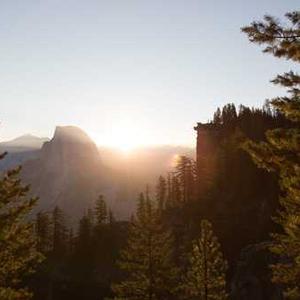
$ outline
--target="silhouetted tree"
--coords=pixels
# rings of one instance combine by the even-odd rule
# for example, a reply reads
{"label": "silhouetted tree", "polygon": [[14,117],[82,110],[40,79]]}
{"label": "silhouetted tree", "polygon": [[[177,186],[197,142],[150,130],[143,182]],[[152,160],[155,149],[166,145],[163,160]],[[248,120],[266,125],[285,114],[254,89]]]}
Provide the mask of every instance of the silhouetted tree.
{"label": "silhouetted tree", "polygon": [[217,109],[213,116],[213,123],[219,125],[222,123],[222,116],[220,108],[217,108]]}
{"label": "silhouetted tree", "polygon": [[49,213],[45,212],[39,212],[36,217],[35,226],[35,230],[37,238],[37,248],[41,253],[45,254],[49,253],[52,249],[53,246],[52,225],[51,219]]}
{"label": "silhouetted tree", "polygon": [[95,212],[96,221],[97,225],[101,225],[107,222],[108,216],[107,207],[105,202],[104,197],[103,195],[100,195],[96,201]]}
{"label": "silhouetted tree", "polygon": [[158,209],[162,212],[165,207],[166,200],[167,194],[167,184],[165,178],[162,176],[160,176],[158,180],[156,195],[156,200],[158,204]]}
{"label": "silhouetted tree", "polygon": [[189,262],[186,274],[183,279],[182,287],[184,292],[185,298],[190,299],[213,300],[223,300],[228,299],[225,288],[226,283],[225,278],[227,267],[227,262],[225,261],[221,252],[219,243],[213,233],[211,224],[206,220],[202,220],[200,226],[200,236],[193,241],[191,253],[188,254],[188,260]]}
{"label": "silhouetted tree", "polygon": [[108,220],[110,225],[113,225],[116,221],[113,213],[111,209],[109,209]]}
{"label": "silhouetted tree", "polygon": [[67,247],[67,228],[66,224],[65,215],[63,211],[57,206],[53,210],[52,214],[53,234],[53,244],[52,255],[57,258],[62,259],[66,253]]}
{"label": "silhouetted tree", "polygon": [[[266,134],[267,141],[259,143],[248,141],[245,146],[248,151],[259,166],[270,171],[275,171],[279,175],[282,192],[281,202],[282,208],[276,220],[283,227],[283,233],[273,235],[275,245],[271,247],[271,251],[281,257],[287,257],[288,259],[272,266],[274,281],[283,285],[287,289],[285,294],[288,299],[300,299],[300,235],[300,76],[291,70],[290,72],[282,75],[278,75],[273,81],[273,83],[287,88],[289,95],[282,97],[277,97],[271,101],[271,105],[290,121],[290,126],[269,131]],[[276,19],[270,16],[265,16],[264,21],[260,22],[254,22],[249,26],[242,29],[248,36],[250,41],[262,45],[266,45],[263,51],[280,58],[284,58],[299,63],[300,61],[300,12],[296,11],[286,14],[289,24],[284,26]]]}
{"label": "silhouetted tree", "polygon": [[173,171],[171,178],[171,207],[180,207],[182,204],[183,200],[181,188],[179,180],[177,176],[176,177],[174,172]]}
{"label": "silhouetted tree", "polygon": [[125,277],[123,281],[112,286],[116,299],[133,299],[138,300],[153,299],[168,299],[174,287],[173,282],[175,270],[172,264],[172,240],[169,233],[165,231],[158,217],[156,209],[150,199],[145,199],[142,194],[139,199],[137,214],[132,220],[130,226],[128,242],[126,247],[121,253],[121,257],[119,263],[120,267],[125,273]]}
{"label": "silhouetted tree", "polygon": [[237,114],[235,106],[233,103],[229,103],[231,104],[228,104],[223,107],[221,116],[222,122],[225,125],[233,125],[237,118]]}
{"label": "silhouetted tree", "polygon": [[[0,182],[0,300],[30,299],[32,295],[22,284],[24,277],[32,273],[42,258],[41,254],[36,250],[36,237],[34,233],[34,227],[33,223],[28,221],[28,214],[31,212],[37,201],[37,198],[29,198],[27,195],[29,191],[29,187],[23,185],[18,177],[20,172],[20,168],[18,168],[7,172],[1,177]],[[2,154],[0,160],[5,156]]]}
{"label": "silhouetted tree", "polygon": [[180,202],[186,203],[195,199],[196,186],[196,168],[195,163],[191,158],[184,156],[180,156],[176,165],[174,173],[177,179],[180,190],[180,196],[181,200]]}
{"label": "silhouetted tree", "polygon": [[93,226],[92,221],[88,215],[84,215],[81,219],[80,218],[78,231],[76,239],[75,248],[75,254],[76,274],[77,280],[84,284],[87,280],[92,280],[94,251],[93,247],[95,247],[93,239]]}
{"label": "silhouetted tree", "polygon": [[91,245],[92,247],[92,236],[93,226],[91,220],[87,214],[80,219],[79,223],[79,227],[77,237],[77,242],[76,244],[77,250],[81,252],[82,257],[87,256],[83,254],[87,254],[90,250]]}

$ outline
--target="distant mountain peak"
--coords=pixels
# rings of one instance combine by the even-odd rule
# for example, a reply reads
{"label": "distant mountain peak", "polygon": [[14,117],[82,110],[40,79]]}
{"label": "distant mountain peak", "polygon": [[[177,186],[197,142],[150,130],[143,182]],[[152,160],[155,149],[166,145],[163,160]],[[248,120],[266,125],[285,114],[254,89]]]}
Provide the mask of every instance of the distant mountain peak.
{"label": "distant mountain peak", "polygon": [[26,138],[29,138],[38,139],[40,138],[29,133],[25,134],[24,134],[12,140],[14,140]]}
{"label": "distant mountain peak", "polygon": [[99,160],[99,152],[95,144],[91,138],[81,129],[75,126],[57,126],[52,139],[43,145],[41,154],[45,161],[51,161],[54,157],[60,161],[63,164],[71,159],[77,160],[78,159],[82,159],[85,161],[93,161],[97,164]]}
{"label": "distant mountain peak", "polygon": [[28,161],[24,166],[22,172],[24,182],[31,184],[32,188],[32,192],[40,196],[39,208],[48,209],[52,206],[59,205],[62,209],[66,210],[73,216],[79,217],[83,213],[86,208],[91,206],[94,200],[102,192],[102,188],[106,183],[107,172],[102,163],[98,149],[94,143],[84,131],[77,127],[73,126],[57,126],[52,139],[44,144],[37,159]]}
{"label": "distant mountain peak", "polygon": [[43,138],[35,136],[31,134],[25,134],[23,135],[18,137],[12,140],[0,143],[0,147],[5,149],[6,150],[15,150],[12,148],[16,148],[25,149],[40,149],[44,143],[45,142],[49,140],[48,138]]}
{"label": "distant mountain peak", "polygon": [[11,142],[24,141],[34,140],[34,141],[43,139],[47,139],[48,138],[43,138],[27,133],[13,139],[14,140],[8,141]]}
{"label": "distant mountain peak", "polygon": [[59,140],[71,141],[81,143],[94,143],[90,137],[83,130],[78,127],[74,126],[57,126],[55,130],[54,135],[52,140],[54,141]]}

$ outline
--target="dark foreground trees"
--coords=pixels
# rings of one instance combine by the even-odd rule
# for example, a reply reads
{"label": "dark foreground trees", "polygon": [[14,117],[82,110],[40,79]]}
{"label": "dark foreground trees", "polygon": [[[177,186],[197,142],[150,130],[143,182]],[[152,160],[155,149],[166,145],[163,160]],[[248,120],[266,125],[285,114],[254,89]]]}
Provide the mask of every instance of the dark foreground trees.
{"label": "dark foreground trees", "polygon": [[37,214],[35,228],[38,241],[38,249],[43,252],[45,259],[38,269],[38,271],[31,279],[30,283],[34,291],[34,299],[69,300],[67,299],[77,300],[86,299],[90,300],[103,299],[111,295],[110,286],[111,282],[120,276],[115,262],[119,251],[125,242],[127,235],[127,222],[115,221],[110,212],[108,217],[104,197],[100,197],[95,203],[95,207],[88,210],[73,228],[69,228],[70,224],[70,220],[68,215],[58,207],[49,212],[41,212]]}
{"label": "dark foreground trees", "polygon": [[164,230],[156,208],[148,197],[144,198],[142,193],[139,200],[136,217],[131,220],[128,240],[126,248],[121,253],[121,257],[119,263],[120,268],[124,271],[124,280],[117,284],[114,284],[112,288],[115,294],[115,299],[153,300],[160,299],[171,299],[172,293],[176,284],[175,280],[176,270],[172,262],[172,239],[169,232]]}
{"label": "dark foreground trees", "polygon": [[[227,263],[223,257],[218,241],[212,230],[212,226],[210,222],[206,220],[202,220],[198,229],[197,238],[190,242],[190,246],[185,248],[183,255],[183,259],[178,260],[174,255],[176,252],[176,240],[171,237],[174,235],[174,230],[171,225],[166,226],[163,221],[163,214],[159,200],[156,207],[149,197],[144,198],[143,194],[141,194],[138,203],[138,207],[136,217],[131,220],[127,245],[121,254],[119,265],[123,273],[123,280],[112,286],[115,296],[115,300],[121,299],[132,300],[180,299],[221,300],[227,299],[226,287],[226,279]],[[190,252],[186,249],[190,247]]]}
{"label": "dark foreground trees", "polygon": [[184,293],[185,299],[214,300],[224,300],[229,298],[226,292],[226,279],[225,279],[227,268],[227,263],[224,259],[217,238],[213,235],[212,226],[210,222],[206,220],[202,220],[200,226],[200,236],[193,241],[191,251],[188,255],[188,266],[187,271],[183,279],[182,288]]}
{"label": "dark foreground trees", "polygon": [[0,181],[0,300],[7,300],[21,299],[23,300],[30,299],[32,295],[24,286],[22,279],[33,272],[37,264],[41,261],[42,257],[36,249],[36,241],[33,229],[33,224],[27,220],[29,214],[36,203],[37,199],[28,197],[29,186],[23,186],[18,178],[20,168],[6,172]]}
{"label": "dark foreground trees", "polygon": [[[75,235],[65,227],[63,213],[56,207],[52,215],[40,213],[37,218],[38,248],[47,258],[39,275],[44,274],[46,290],[41,290],[36,299],[99,299],[109,296],[124,300],[217,299],[227,299],[225,288],[225,276],[227,265],[220,251],[220,247],[212,232],[210,222],[202,221],[199,233],[198,223],[203,217],[211,219],[223,245],[227,243],[227,252],[232,254],[231,263],[235,261],[241,248],[250,243],[256,243],[265,238],[260,232],[270,232],[258,222],[270,216],[268,197],[272,200],[278,196],[273,180],[269,182],[265,173],[258,173],[239,152],[239,130],[256,140],[261,140],[265,128],[274,128],[274,124],[284,119],[282,128],[268,131],[266,142],[257,143],[248,142],[246,147],[259,166],[278,174],[282,192],[282,209],[277,219],[282,228],[282,233],[274,235],[274,243],[271,250],[280,257],[279,263],[272,266],[274,282],[284,285],[287,299],[299,299],[300,265],[300,201],[299,197],[300,177],[300,123],[299,101],[300,77],[294,71],[276,77],[273,83],[289,88],[289,96],[274,99],[271,103],[275,110],[252,110],[242,106],[238,111],[232,103],[215,113],[211,128],[218,132],[214,149],[218,147],[217,158],[218,174],[215,178],[211,191],[200,200],[197,196],[197,178],[193,161],[182,156],[176,169],[167,179],[160,178],[157,190],[157,208],[149,198],[149,194],[140,197],[136,216],[130,223],[116,221],[108,211],[103,197],[99,197],[95,209],[82,217]],[[39,259],[31,224],[27,222],[25,217],[31,210],[36,200],[26,198],[28,187],[23,187],[17,178],[18,170],[7,173],[0,182],[0,300],[29,299],[31,294],[23,287],[22,278],[32,271]],[[268,45],[264,51],[299,63],[300,59],[300,12],[287,14],[290,24],[289,28],[281,26],[274,18],[266,17],[264,22],[255,23],[243,29],[252,42]],[[119,262],[120,270],[116,269],[115,260],[122,248]],[[123,248],[128,226],[129,234],[127,246]],[[119,282],[113,285],[114,296],[109,289],[110,282]],[[244,235],[237,238],[237,232]],[[36,280],[35,287],[39,286]]]}
{"label": "dark foreground trees", "polygon": [[[274,84],[287,88],[288,95],[284,97],[277,97],[271,101],[272,106],[281,114],[290,121],[290,125],[284,128],[280,128],[266,132],[267,142],[255,143],[250,141],[246,143],[246,148],[253,158],[257,165],[270,171],[276,172],[279,176],[282,193],[281,202],[282,209],[276,219],[283,229],[282,233],[273,235],[274,244],[271,248],[272,252],[281,258],[280,262],[272,266],[273,276],[273,281],[280,284],[285,287],[285,295],[287,299],[300,299],[300,75],[292,71],[278,76],[273,81]],[[286,14],[288,25],[284,26],[277,20],[270,16],[265,16],[264,21],[260,22],[255,22],[250,26],[242,29],[248,36],[251,42],[257,43],[261,45],[265,45],[264,52],[273,54],[274,56],[291,60],[299,65],[300,61],[300,11],[297,11]]]}

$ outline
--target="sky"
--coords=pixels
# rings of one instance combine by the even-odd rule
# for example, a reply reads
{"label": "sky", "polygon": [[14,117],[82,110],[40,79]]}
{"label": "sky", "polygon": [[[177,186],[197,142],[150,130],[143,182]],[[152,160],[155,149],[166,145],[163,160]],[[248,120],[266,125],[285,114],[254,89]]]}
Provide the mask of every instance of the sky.
{"label": "sky", "polygon": [[0,0],[0,42],[0,140],[5,140],[29,133],[39,136],[52,137],[56,125],[73,125],[81,127],[100,145],[115,146],[127,144],[132,146],[160,144],[195,145],[194,124],[210,120],[216,108],[230,102],[252,106],[261,106],[265,99],[284,94],[283,90],[270,84],[270,80],[277,74],[293,69],[292,64],[261,53],[260,47],[250,43],[240,29],[254,20],[259,20],[266,13],[281,17],[287,12],[300,8],[299,0],[150,0]]}

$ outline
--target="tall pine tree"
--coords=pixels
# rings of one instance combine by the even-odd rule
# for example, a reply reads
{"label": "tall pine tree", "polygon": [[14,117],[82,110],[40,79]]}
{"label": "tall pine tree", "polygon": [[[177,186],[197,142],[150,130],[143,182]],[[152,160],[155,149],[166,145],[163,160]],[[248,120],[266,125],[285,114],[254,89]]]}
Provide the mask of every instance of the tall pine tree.
{"label": "tall pine tree", "polygon": [[[272,266],[274,282],[281,284],[285,287],[285,295],[287,299],[300,299],[300,75],[292,71],[278,76],[273,81],[274,84],[286,87],[288,92],[287,96],[274,98],[270,104],[281,114],[290,121],[290,126],[266,132],[266,142],[258,143],[248,141],[245,146],[246,150],[251,154],[255,162],[261,167],[278,174],[282,191],[281,204],[282,208],[276,219],[283,229],[282,233],[273,235],[274,241],[271,251],[280,257],[287,258],[279,263]],[[262,22],[254,22],[249,26],[242,29],[248,36],[250,41],[262,45],[266,45],[263,51],[266,53],[270,53],[276,57],[288,59],[298,64],[300,61],[300,10],[286,14],[288,24],[284,26],[276,19],[270,16],[266,16]]]}
{"label": "tall pine tree", "polygon": [[53,238],[52,231],[52,224],[51,219],[48,212],[39,212],[36,217],[35,224],[35,230],[37,238],[37,248],[41,253],[45,254],[49,253],[52,249],[53,243],[52,236]]}
{"label": "tall pine tree", "polygon": [[199,238],[195,239],[192,244],[192,249],[188,256],[188,260],[189,262],[186,273],[183,279],[182,290],[183,288],[184,298],[188,299],[211,300],[223,300],[228,299],[225,288],[225,275],[227,268],[227,263],[224,259],[217,239],[213,234],[211,223],[206,220],[202,220],[200,228],[200,234]]}
{"label": "tall pine tree", "polygon": [[177,163],[175,171],[175,175],[178,181],[181,192],[181,202],[184,204],[191,201],[195,199],[196,194],[195,196],[196,187],[195,189],[196,179],[196,165],[193,159],[190,158],[186,156],[180,156]]}
{"label": "tall pine tree", "polygon": [[160,299],[168,299],[170,296],[174,287],[173,279],[176,272],[172,264],[172,239],[169,233],[165,231],[158,216],[159,214],[151,201],[147,196],[146,200],[142,194],[139,199],[138,208],[136,215],[132,220],[130,226],[128,242],[126,248],[122,251],[119,263],[120,267],[124,272],[124,280],[118,284],[114,284],[112,288],[115,294],[115,299],[153,300]]}
{"label": "tall pine tree", "polygon": [[28,215],[36,204],[37,198],[29,198],[27,195],[29,190],[29,186],[24,186],[18,178],[20,172],[20,168],[6,172],[0,180],[0,300],[9,300],[20,299],[25,300],[31,298],[31,294],[22,284],[22,279],[27,275],[33,272],[36,265],[40,262],[42,257],[36,249],[36,240],[34,232],[33,223],[28,221]]}
{"label": "tall pine tree", "polygon": [[96,223],[97,225],[101,225],[107,222],[108,218],[108,213],[106,203],[103,195],[100,195],[96,201],[95,207],[95,211]]}
{"label": "tall pine tree", "polygon": [[167,184],[165,178],[162,176],[160,176],[158,180],[157,188],[156,193],[156,198],[158,206],[159,211],[163,211],[165,207],[166,202],[167,190]]}
{"label": "tall pine tree", "polygon": [[55,257],[59,259],[62,259],[66,253],[67,245],[67,230],[65,216],[64,212],[57,206],[53,210],[52,214],[53,234],[53,240],[52,253],[53,257]]}

